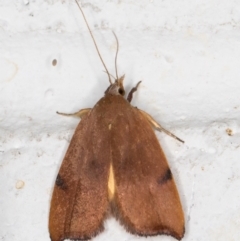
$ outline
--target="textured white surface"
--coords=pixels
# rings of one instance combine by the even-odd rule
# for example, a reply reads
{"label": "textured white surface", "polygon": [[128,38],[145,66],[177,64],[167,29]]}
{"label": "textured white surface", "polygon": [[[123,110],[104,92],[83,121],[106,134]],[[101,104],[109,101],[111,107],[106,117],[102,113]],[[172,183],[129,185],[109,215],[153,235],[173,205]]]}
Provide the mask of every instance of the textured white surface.
{"label": "textured white surface", "polygon": [[[240,2],[232,0],[166,1],[151,0],[128,1],[91,0],[82,2],[84,10],[109,70],[114,74],[114,57],[116,45],[111,29],[117,34],[120,44],[120,50],[118,64],[120,74],[126,74],[125,82],[127,91],[140,80],[143,81],[132,103],[150,114],[166,128],[185,140],[184,145],[163,134],[157,134],[168,159],[181,197],[186,218],[186,233],[183,240],[206,241],[239,240],[240,234],[240,53]],[[0,177],[0,240],[9,241],[49,241],[48,218],[50,198],[57,172],[76,126],[79,120],[56,115],[56,111],[73,112],[86,107],[92,107],[103,94],[108,85],[108,80],[94,48],[81,15],[74,1],[60,0],[0,0]],[[106,230],[94,239],[95,241],[175,240],[171,237],[161,236],[146,238],[129,235],[113,218],[106,222]],[[232,129],[232,137],[225,132],[227,128]],[[57,59],[57,66],[52,65],[53,59]]]}

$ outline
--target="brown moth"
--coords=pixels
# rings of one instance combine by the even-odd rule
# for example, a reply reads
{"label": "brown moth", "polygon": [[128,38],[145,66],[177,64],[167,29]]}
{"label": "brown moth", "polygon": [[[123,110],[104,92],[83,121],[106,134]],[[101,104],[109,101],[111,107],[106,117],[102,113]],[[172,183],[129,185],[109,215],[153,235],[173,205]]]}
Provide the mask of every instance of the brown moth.
{"label": "brown moth", "polygon": [[[184,142],[164,129],[148,114],[130,104],[132,97],[140,82],[129,93],[127,99],[124,98],[125,91],[123,84],[124,76],[118,78],[117,69],[115,83],[111,82],[111,77],[104,63],[103,64],[109,77],[110,85],[105,92],[104,97],[100,99],[92,109],[83,109],[76,113],[62,115],[74,115],[82,118],[76,129],[58,174],[56,180],[51,202],[49,221],[49,233],[52,241],[61,241],[65,239],[81,240],[90,239],[103,230],[103,224],[109,213],[116,217],[130,233],[143,236],[150,236],[162,234],[170,235],[179,240],[184,236],[184,216],[176,186],[165,156],[155,135],[153,129],[165,132],[179,141]],[[81,7],[78,4],[93,40],[99,54],[99,52]],[[117,52],[114,64],[116,65]]]}

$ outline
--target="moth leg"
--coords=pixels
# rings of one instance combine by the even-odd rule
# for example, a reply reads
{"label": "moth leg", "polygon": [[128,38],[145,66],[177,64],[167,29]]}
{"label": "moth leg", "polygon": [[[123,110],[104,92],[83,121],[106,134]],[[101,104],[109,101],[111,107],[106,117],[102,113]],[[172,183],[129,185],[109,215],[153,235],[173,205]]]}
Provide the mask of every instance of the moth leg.
{"label": "moth leg", "polygon": [[81,109],[80,111],[73,113],[70,114],[58,112],[59,111],[55,112],[60,115],[67,116],[73,116],[82,118],[91,111],[91,108],[84,108],[86,109]]}
{"label": "moth leg", "polygon": [[139,109],[140,112],[145,116],[152,126],[152,127],[161,132],[162,131],[166,133],[168,135],[181,142],[183,143],[185,142],[167,130],[165,129],[158,123],[148,114],[146,112]]}
{"label": "moth leg", "polygon": [[132,88],[127,97],[127,99],[130,103],[131,102],[133,95],[134,92],[138,90],[137,89],[139,85],[142,81],[139,81],[136,86]]}

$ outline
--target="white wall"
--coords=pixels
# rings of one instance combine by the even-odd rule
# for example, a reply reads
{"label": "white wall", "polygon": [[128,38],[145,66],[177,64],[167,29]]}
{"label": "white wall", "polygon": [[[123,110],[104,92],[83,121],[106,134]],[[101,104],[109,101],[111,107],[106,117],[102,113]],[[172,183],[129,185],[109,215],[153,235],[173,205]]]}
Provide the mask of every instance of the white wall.
{"label": "white wall", "polygon": [[[120,44],[118,72],[126,75],[125,84],[128,92],[139,80],[143,81],[132,103],[150,114],[166,128],[185,140],[184,145],[161,133],[156,133],[166,154],[181,197],[186,218],[186,232],[184,240],[213,241],[238,240],[240,236],[240,112],[240,2],[232,0],[167,1],[147,0],[131,1],[83,0],[83,8],[90,24],[103,57],[110,71],[114,75],[114,56],[116,49],[116,42],[110,30],[117,34]],[[74,1],[62,0],[0,0],[0,201],[0,240],[9,241],[49,241],[48,226],[49,203],[57,172],[79,119],[57,116],[55,111],[73,112],[86,107],[93,107],[108,86],[108,81],[80,13]],[[128,234],[115,220],[106,221],[106,231],[93,240],[133,241],[138,240],[175,240],[171,237],[159,236],[146,239]],[[232,136],[227,135],[226,128],[232,129]],[[52,65],[53,59],[57,59],[57,66]]]}

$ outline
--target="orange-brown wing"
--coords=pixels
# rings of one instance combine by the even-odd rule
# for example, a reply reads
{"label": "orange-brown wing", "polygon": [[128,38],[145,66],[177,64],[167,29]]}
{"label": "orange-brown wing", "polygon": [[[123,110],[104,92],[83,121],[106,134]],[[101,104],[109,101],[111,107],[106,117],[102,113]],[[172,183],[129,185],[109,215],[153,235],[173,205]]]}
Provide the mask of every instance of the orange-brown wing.
{"label": "orange-brown wing", "polygon": [[108,191],[107,186],[109,171],[109,163],[110,149],[107,126],[102,123],[101,115],[95,116],[92,109],[92,113],[81,120],[74,134],[62,164],[56,180],[51,203],[49,222],[49,226],[50,236],[52,241],[60,241],[66,239],[88,239],[94,236],[103,229],[103,223],[108,207]]}
{"label": "orange-brown wing", "polygon": [[[115,183],[115,199],[114,197],[115,214],[126,228],[129,232],[140,235],[147,236],[162,234],[170,235],[180,240],[184,234],[184,217],[179,197],[173,178],[172,174],[164,154],[154,133],[150,125],[143,115],[134,107],[123,116],[117,118],[112,126],[111,135],[115,137],[112,140],[112,158]],[[121,126],[121,131],[117,128]]]}

